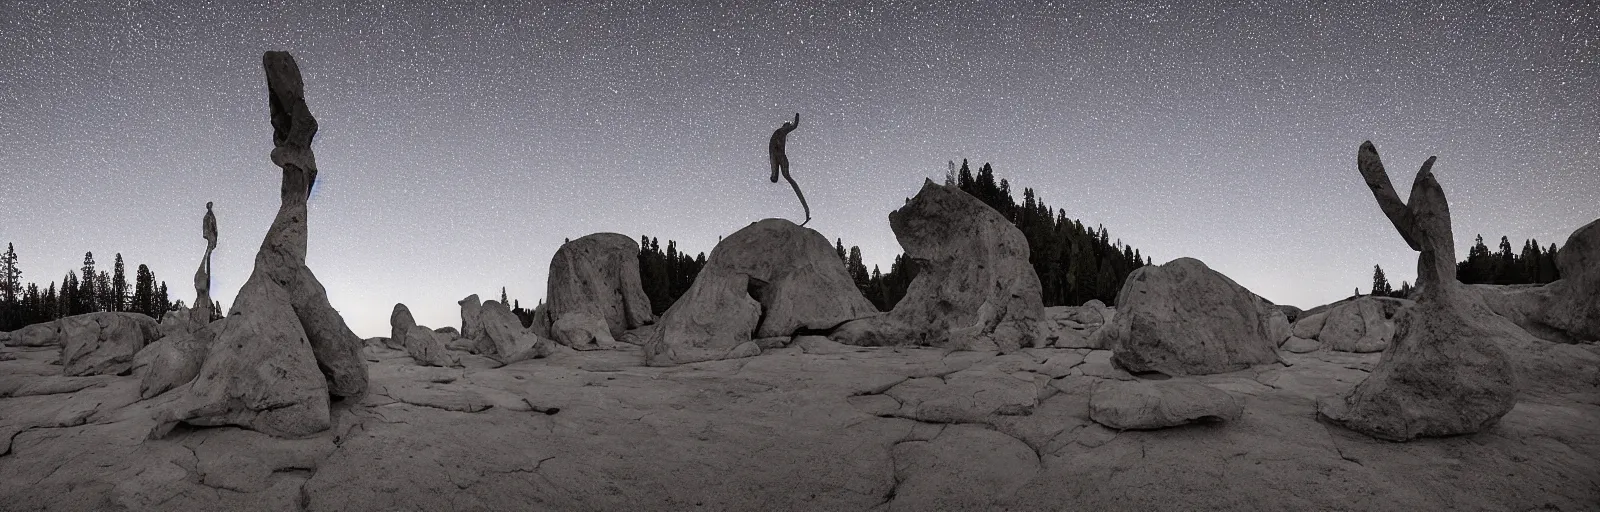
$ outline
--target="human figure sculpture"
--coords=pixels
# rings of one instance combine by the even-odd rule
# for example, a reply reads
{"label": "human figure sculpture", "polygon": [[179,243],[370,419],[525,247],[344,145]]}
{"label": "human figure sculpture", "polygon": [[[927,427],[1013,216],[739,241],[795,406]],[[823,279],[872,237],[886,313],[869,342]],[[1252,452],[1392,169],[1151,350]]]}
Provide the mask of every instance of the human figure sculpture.
{"label": "human figure sculpture", "polygon": [[794,190],[805,212],[805,221],[801,223],[802,226],[811,219],[809,208],[802,192],[790,174],[790,166],[785,152],[786,138],[789,133],[798,127],[799,116],[797,112],[793,121],[785,123],[773,132],[769,144],[769,154],[772,167],[771,182],[776,183],[780,174],[785,178]]}
{"label": "human figure sculpture", "polygon": [[210,268],[211,256],[217,244],[218,234],[215,215],[212,209],[213,203],[208,201],[202,227],[203,236],[207,241],[207,248],[200,266],[194,278],[194,285],[196,289],[196,300],[190,318],[194,323],[202,325],[209,323],[212,316],[213,303],[209,295]]}

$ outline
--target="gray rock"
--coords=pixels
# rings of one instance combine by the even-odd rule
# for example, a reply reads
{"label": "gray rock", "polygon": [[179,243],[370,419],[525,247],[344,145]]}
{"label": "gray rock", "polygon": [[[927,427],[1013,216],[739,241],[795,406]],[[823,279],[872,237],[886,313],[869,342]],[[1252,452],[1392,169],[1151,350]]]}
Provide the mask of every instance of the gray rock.
{"label": "gray rock", "polygon": [[[591,319],[600,319],[608,330],[607,339],[620,336],[627,331],[654,322],[650,300],[644,293],[639,272],[639,244],[629,237],[614,233],[596,233],[563,244],[556,252],[550,263],[547,284],[547,301],[542,305],[544,311],[535,324],[539,329],[550,329],[568,315],[586,315]],[[554,329],[549,334],[564,345],[568,344]]]}
{"label": "gray rock", "polygon": [[457,302],[461,308],[460,314],[462,321],[462,326],[460,332],[460,337],[465,339],[478,340],[483,338],[484,332],[480,319],[481,313],[481,304],[478,295],[472,294]]}
{"label": "gray rock", "polygon": [[145,347],[136,357],[136,366],[142,366],[144,370],[141,376],[140,391],[141,398],[151,398],[190,382],[198,375],[213,342],[229,320],[225,318],[194,330],[174,332]]}
{"label": "gray rock", "polygon": [[551,326],[551,332],[554,340],[563,345],[579,350],[605,349],[614,347],[617,343],[610,330],[606,321],[602,319],[583,312],[570,312],[565,314]]}
{"label": "gray rock", "polygon": [[449,340],[447,335],[439,335],[426,327],[417,325],[407,307],[397,302],[391,314],[391,335],[385,344],[388,348],[405,350],[410,357],[420,365],[446,367],[460,366],[459,359],[445,349]]}
{"label": "gray rock", "polygon": [[11,333],[11,338],[8,344],[12,346],[25,347],[41,347],[60,344],[59,326],[57,322],[52,321],[26,326]]}
{"label": "gray rock", "polygon": [[1294,353],[1307,353],[1315,351],[1322,347],[1322,342],[1315,339],[1311,339],[1301,338],[1296,336],[1289,339],[1279,347],[1283,350]]}
{"label": "gray rock", "polygon": [[1551,285],[1554,297],[1544,316],[1547,324],[1565,332],[1573,339],[1592,342],[1600,340],[1600,300],[1595,299],[1600,296],[1600,218],[1573,232],[1557,253],[1557,266],[1560,272],[1561,279]]}
{"label": "gray rock", "polygon": [[1040,282],[1029,260],[1030,251],[1025,237],[1014,225],[983,202],[953,186],[942,186],[926,180],[918,194],[889,216],[891,228],[909,257],[918,262],[918,273],[909,286],[904,298],[887,314],[844,324],[830,336],[834,340],[853,345],[926,345],[963,349],[993,345],[1003,352],[1044,345],[1045,335],[1039,329],[1043,311]]}
{"label": "gray rock", "polygon": [[1325,311],[1303,316],[1293,324],[1292,331],[1292,336],[1307,339],[1317,339],[1324,327],[1329,313]]}
{"label": "gray rock", "polygon": [[520,320],[503,304],[492,300],[482,303],[479,320],[485,333],[480,341],[478,353],[487,355],[504,364],[530,359],[546,357],[552,352],[554,342],[536,335],[523,327]]}
{"label": "gray rock", "polygon": [[1253,293],[1194,258],[1180,258],[1162,265],[1144,266],[1130,274],[1118,295],[1119,311],[1112,323],[1105,327],[1115,361],[1132,372],[1158,371],[1170,375],[1198,375],[1228,372],[1278,361],[1272,323],[1276,310]]}
{"label": "gray rock", "polygon": [[148,344],[159,337],[160,333],[155,320],[143,314],[111,312],[95,312],[58,319],[60,327],[60,360],[63,367],[63,374],[69,376],[81,376],[123,373],[132,367],[135,355]]}
{"label": "gray rock", "polygon": [[1151,381],[1105,381],[1099,384],[1092,395],[1089,406],[1090,419],[1110,428],[1122,430],[1166,428],[1195,422],[1214,421],[1235,421],[1243,414],[1243,405],[1229,393],[1197,382],[1182,380]]}
{"label": "gray rock", "polygon": [[1361,353],[1382,351],[1388,347],[1394,334],[1394,327],[1392,321],[1385,314],[1383,306],[1378,298],[1370,297],[1364,297],[1348,302],[1328,311],[1324,326],[1317,338],[1332,350]]}
{"label": "gray rock", "polygon": [[1454,243],[1447,199],[1431,170],[1434,158],[1427,160],[1413,183],[1409,202],[1402,202],[1393,188],[1374,147],[1369,142],[1362,145],[1358,157],[1358,167],[1386,216],[1412,248],[1421,252],[1418,265],[1418,296],[1415,306],[1399,311],[1394,340],[1370,375],[1347,394],[1318,400],[1318,414],[1349,428],[1377,438],[1396,441],[1479,432],[1497,423],[1516,403],[1518,394],[1513,367],[1501,344],[1507,336],[1495,323],[1506,321],[1491,312],[1479,297],[1456,281]]}
{"label": "gray rock", "polygon": [[385,344],[388,348],[395,349],[404,349],[406,337],[411,328],[416,326],[413,315],[410,313],[408,308],[402,303],[397,303],[392,310],[390,319],[391,329],[391,335]]}
{"label": "gray rock", "polygon": [[830,329],[846,321],[875,314],[876,310],[855,286],[831,244],[821,234],[783,219],[766,219],[748,226],[720,241],[688,291],[663,314],[658,327],[644,345],[647,365],[662,366],[733,357],[750,351],[733,349],[756,338],[788,337],[801,332]]}

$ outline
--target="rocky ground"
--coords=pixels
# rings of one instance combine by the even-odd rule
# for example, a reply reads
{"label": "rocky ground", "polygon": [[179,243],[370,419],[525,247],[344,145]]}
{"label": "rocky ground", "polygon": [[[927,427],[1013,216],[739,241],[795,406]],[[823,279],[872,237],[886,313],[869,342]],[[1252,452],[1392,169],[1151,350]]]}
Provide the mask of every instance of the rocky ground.
{"label": "rocky ground", "polygon": [[1098,425],[1088,415],[1091,395],[1112,380],[1140,380],[1113,367],[1108,350],[1030,349],[1008,355],[923,348],[851,347],[815,336],[756,357],[647,368],[639,348],[582,352],[560,349],[551,357],[498,367],[486,359],[469,359],[465,370],[417,366],[403,351],[366,347],[371,387],[363,399],[334,403],[334,429],[306,439],[282,440],[231,427],[198,429],[181,426],[159,439],[146,440],[173,392],[140,402],[137,376],[64,377],[56,349],[5,348],[0,366],[0,474],[0,501],[7,510],[730,510],[1535,510],[1591,510],[1600,505],[1600,401],[1596,393],[1526,395],[1494,428],[1480,434],[1398,443],[1378,441],[1316,419],[1314,400],[1346,391],[1366,376],[1381,354],[1281,353],[1285,363],[1225,374],[1184,378],[1227,391],[1244,405],[1241,418],[1158,430],[1118,432]]}

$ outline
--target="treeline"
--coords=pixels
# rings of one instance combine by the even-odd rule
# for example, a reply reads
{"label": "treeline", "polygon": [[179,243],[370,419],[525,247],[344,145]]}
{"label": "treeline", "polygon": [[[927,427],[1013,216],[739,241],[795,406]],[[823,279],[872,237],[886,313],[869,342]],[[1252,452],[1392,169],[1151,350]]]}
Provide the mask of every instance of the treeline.
{"label": "treeline", "polygon": [[[9,331],[33,324],[79,314],[106,311],[137,312],[159,319],[164,312],[183,304],[180,300],[176,305],[169,300],[166,282],[158,281],[153,271],[143,264],[138,266],[131,287],[128,281],[122,256],[117,253],[110,271],[99,269],[92,253],[86,253],[81,269],[68,272],[59,283],[51,282],[42,287],[34,282],[23,284],[21,264],[13,245],[8,243],[7,249],[0,257],[0,331]],[[220,306],[214,309],[213,317],[220,315]]]}
{"label": "treeline", "polygon": [[707,258],[704,251],[693,257],[687,253],[678,249],[675,241],[669,240],[666,249],[662,250],[657,237],[641,236],[639,257],[641,282],[646,296],[650,299],[653,314],[658,316],[664,313],[681,295],[687,291],[700,271],[706,264]]}
{"label": "treeline", "polygon": [[[1558,249],[1555,243],[1546,248],[1541,247],[1536,239],[1525,240],[1521,252],[1513,253],[1508,237],[1502,236],[1498,252],[1491,252],[1484,242],[1482,235],[1478,235],[1474,246],[1470,248],[1467,259],[1456,264],[1457,279],[1464,284],[1493,284],[1502,285],[1525,284],[1544,284],[1560,279],[1555,259]],[[1380,266],[1375,265],[1371,295],[1407,298],[1414,289],[1411,283],[1403,281],[1400,289],[1393,288]]]}
{"label": "treeline", "polygon": [[1536,239],[1525,240],[1520,252],[1513,252],[1508,237],[1502,236],[1498,252],[1490,252],[1482,236],[1478,235],[1474,246],[1470,248],[1466,260],[1457,263],[1457,280],[1467,284],[1542,284],[1552,282],[1560,278],[1555,259],[1558,248],[1553,242],[1547,249],[1541,247]]}

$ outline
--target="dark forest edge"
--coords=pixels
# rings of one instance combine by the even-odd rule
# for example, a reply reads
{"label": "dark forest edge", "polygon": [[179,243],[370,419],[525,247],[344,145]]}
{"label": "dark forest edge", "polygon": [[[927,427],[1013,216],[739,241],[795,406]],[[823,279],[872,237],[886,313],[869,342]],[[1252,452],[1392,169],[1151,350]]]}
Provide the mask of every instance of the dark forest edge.
{"label": "dark forest edge", "polygon": [[[52,281],[43,286],[33,282],[23,283],[20,259],[13,244],[8,243],[6,251],[0,255],[0,331],[11,331],[25,326],[74,315],[97,312],[127,312],[143,314],[159,320],[164,312],[184,306],[183,301],[170,302],[166,282],[156,280],[155,273],[143,264],[137,266],[134,284],[129,285],[121,253],[115,254],[112,270],[97,270],[93,252],[86,252],[82,267],[76,270],[69,270],[59,283]],[[213,319],[219,318],[220,306],[213,309]]]}

